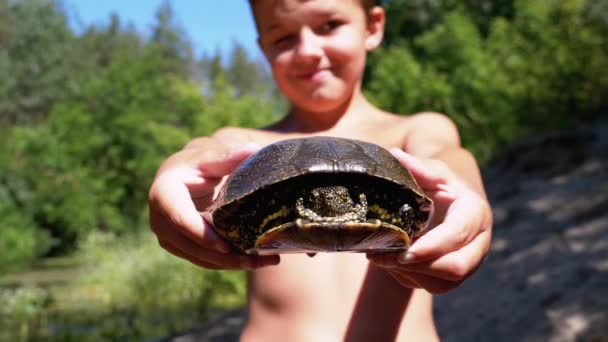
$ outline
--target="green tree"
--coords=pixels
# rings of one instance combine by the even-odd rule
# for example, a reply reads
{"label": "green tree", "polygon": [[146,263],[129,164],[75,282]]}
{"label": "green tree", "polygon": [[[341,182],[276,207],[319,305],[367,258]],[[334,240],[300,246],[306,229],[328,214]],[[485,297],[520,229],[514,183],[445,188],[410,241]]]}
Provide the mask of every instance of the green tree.
{"label": "green tree", "polygon": [[263,65],[260,61],[252,60],[247,51],[240,43],[234,41],[226,70],[227,78],[231,85],[235,88],[237,95],[258,93],[261,94],[268,93],[270,82],[268,82],[268,77]]}
{"label": "green tree", "polygon": [[456,11],[460,11],[472,20],[483,35],[487,34],[491,22],[494,18],[501,17],[510,20],[515,15],[514,0],[387,0],[384,5],[388,23],[385,35],[385,45],[391,45],[404,40],[410,40],[419,35],[434,28],[442,23],[448,13]]}
{"label": "green tree", "polygon": [[[72,73],[73,67],[73,57],[74,36],[67,26],[66,18],[54,1],[30,0],[8,3],[8,19],[0,20],[3,44],[0,53],[0,125],[25,124],[39,123],[44,120],[53,101],[67,98],[76,92],[77,86]],[[1,7],[6,8],[6,1]]]}
{"label": "green tree", "polygon": [[192,45],[176,18],[169,0],[165,0],[158,9],[156,13],[156,22],[153,26],[153,31],[151,40],[158,48],[162,57],[168,62],[166,71],[175,73],[185,77],[188,76],[190,69],[194,64],[193,52]]}
{"label": "green tree", "polygon": [[2,50],[6,49],[8,42],[9,31],[10,27],[9,16],[9,7],[8,0],[0,0],[0,49]]}
{"label": "green tree", "polygon": [[93,77],[99,68],[104,68],[110,66],[114,61],[122,56],[128,56],[134,60],[143,53],[144,43],[142,39],[137,32],[132,26],[124,26],[117,14],[114,13],[110,15],[108,26],[90,26],[85,29],[83,34],[78,37],[77,47],[76,45],[78,55],[87,57],[79,59],[82,75],[84,79]]}
{"label": "green tree", "polygon": [[[504,10],[513,15],[499,15],[502,11],[489,11],[487,15],[487,33],[476,14],[466,7],[449,5],[450,1],[434,1],[422,2],[435,6],[432,12],[440,13],[433,22],[405,39],[395,39],[370,57],[371,72],[366,80],[366,89],[372,99],[382,107],[398,113],[408,113],[425,110],[441,111],[453,118],[460,127],[465,144],[483,161],[489,159],[496,150],[520,137],[544,130],[561,129],[605,118],[607,102],[602,94],[608,93],[607,76],[602,70],[608,70],[606,23],[589,13],[590,2],[582,0],[523,1],[504,2]],[[388,7],[407,3],[392,0]]]}

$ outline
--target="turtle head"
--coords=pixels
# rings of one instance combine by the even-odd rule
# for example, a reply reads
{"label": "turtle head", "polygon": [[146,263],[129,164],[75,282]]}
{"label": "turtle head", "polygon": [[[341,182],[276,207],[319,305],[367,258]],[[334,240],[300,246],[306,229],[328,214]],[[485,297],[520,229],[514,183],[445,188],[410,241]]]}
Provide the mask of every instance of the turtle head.
{"label": "turtle head", "polygon": [[309,192],[309,202],[310,208],[322,216],[339,216],[353,210],[355,204],[354,203],[350,196],[347,188],[343,186],[329,186],[325,187],[319,187],[315,188]]}
{"label": "turtle head", "polygon": [[367,209],[367,204],[364,193],[359,196],[360,204],[355,204],[351,197],[347,188],[343,186],[324,186],[312,189],[308,194],[307,209],[304,205],[304,201],[301,197],[297,200],[296,207],[300,216],[311,221],[320,222],[328,221],[329,222],[340,222],[365,220]]}

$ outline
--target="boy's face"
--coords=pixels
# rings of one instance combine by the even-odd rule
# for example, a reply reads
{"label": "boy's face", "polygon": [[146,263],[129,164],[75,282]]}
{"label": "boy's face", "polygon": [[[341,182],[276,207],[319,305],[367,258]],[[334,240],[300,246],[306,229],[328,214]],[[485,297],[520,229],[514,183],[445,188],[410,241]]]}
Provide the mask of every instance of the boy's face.
{"label": "boy's face", "polygon": [[367,52],[378,46],[382,38],[384,19],[382,9],[377,7],[367,14],[358,0],[258,0],[252,2],[253,9],[259,34],[259,44],[271,66],[274,77],[280,89],[296,106],[315,112],[331,110],[348,99],[359,85],[363,74]]}

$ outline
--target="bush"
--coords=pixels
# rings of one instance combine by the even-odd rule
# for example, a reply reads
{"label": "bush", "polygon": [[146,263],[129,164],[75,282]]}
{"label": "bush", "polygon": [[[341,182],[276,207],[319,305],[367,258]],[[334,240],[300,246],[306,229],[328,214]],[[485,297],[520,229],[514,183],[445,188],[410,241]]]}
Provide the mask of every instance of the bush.
{"label": "bush", "polygon": [[41,327],[46,325],[48,316],[46,309],[49,299],[47,291],[41,288],[32,286],[13,289],[4,289],[0,288],[0,315],[0,340],[5,341],[31,341],[40,338]]}
{"label": "bush", "polygon": [[[517,139],[537,132],[559,129],[566,129],[578,124],[587,124],[604,119],[608,103],[604,94],[608,93],[608,50],[607,22],[598,19],[608,13],[590,1],[579,0],[559,1],[520,1],[513,2],[513,16],[508,18],[500,16],[493,17],[482,25],[469,13],[458,7],[437,16],[431,26],[406,40],[389,39],[391,43],[373,54],[370,59],[371,71],[366,83],[366,90],[375,103],[389,111],[406,114],[419,111],[443,111],[459,125],[466,147],[473,151],[482,162],[487,161],[496,151]],[[390,2],[394,15],[400,6],[407,6],[408,2]]]}
{"label": "bush", "polygon": [[[111,234],[93,233],[84,240],[78,254],[85,265],[84,276],[81,280],[83,288],[89,289],[87,295],[90,305],[101,318],[86,324],[93,324],[92,328],[96,333],[108,338],[148,339],[178,332],[200,324],[214,314],[224,309],[244,304],[246,288],[244,272],[232,271],[214,271],[202,269],[172,255],[160,248],[156,240],[151,233],[139,237],[121,238]],[[125,327],[124,322],[130,322]]]}

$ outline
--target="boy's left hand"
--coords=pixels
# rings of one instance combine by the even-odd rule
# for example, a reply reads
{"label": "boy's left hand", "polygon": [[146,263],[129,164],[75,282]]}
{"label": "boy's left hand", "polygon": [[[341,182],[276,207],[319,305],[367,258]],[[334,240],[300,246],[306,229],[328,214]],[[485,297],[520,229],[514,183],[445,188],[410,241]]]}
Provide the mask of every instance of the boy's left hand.
{"label": "boy's left hand", "polygon": [[426,194],[434,201],[435,211],[430,223],[431,230],[414,241],[408,251],[401,253],[377,254],[367,254],[368,259],[375,265],[384,269],[404,286],[412,288],[423,288],[434,294],[446,292],[458,286],[478,268],[490,248],[492,217],[489,203],[483,196],[466,185],[444,162],[437,160],[420,160],[398,149],[390,151],[404,166],[408,168]]}

